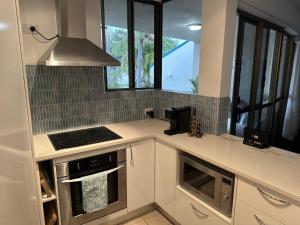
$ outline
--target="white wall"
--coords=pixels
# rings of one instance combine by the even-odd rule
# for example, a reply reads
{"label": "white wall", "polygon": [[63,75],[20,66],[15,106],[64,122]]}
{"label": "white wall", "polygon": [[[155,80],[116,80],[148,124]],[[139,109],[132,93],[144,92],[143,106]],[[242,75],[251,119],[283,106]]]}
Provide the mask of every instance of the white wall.
{"label": "white wall", "polygon": [[[70,4],[74,8],[69,16],[73,20],[74,24],[79,24],[68,31],[70,36],[81,37],[85,36],[95,44],[101,47],[101,34],[100,25],[101,21],[100,17],[101,13],[100,6],[100,0],[75,0],[78,2],[77,6]],[[53,36],[57,34],[56,16],[55,7],[55,0],[19,0],[20,4],[21,20],[22,24],[32,24],[37,25],[40,32],[46,36],[49,37]],[[25,54],[24,55],[25,64],[36,64],[40,58],[55,41],[55,40],[46,43],[42,43],[33,38],[32,34],[23,34],[24,50]],[[43,40],[37,36],[35,36],[41,40]],[[73,0],[70,0],[72,4]]]}
{"label": "white wall", "polygon": [[[162,66],[162,87],[164,90],[168,90],[182,92],[191,92],[192,86],[190,79],[197,77],[199,74],[199,43],[194,42],[190,41],[185,44],[169,54],[163,57]],[[155,73],[154,72],[152,67],[151,74]]]}
{"label": "white wall", "polygon": [[201,46],[200,59],[201,57],[200,68],[199,91],[200,95],[216,97],[226,97],[230,96],[230,89],[232,66],[235,32],[235,27],[237,4],[237,0],[203,0],[202,7],[202,34],[200,46]]}
{"label": "white wall", "polygon": [[[22,24],[30,24],[37,25],[40,32],[44,34],[45,36],[49,37],[57,34],[56,20],[55,5],[55,0],[19,0],[20,6],[21,20]],[[46,43],[42,43],[34,39],[31,34],[23,34],[24,50],[24,54],[25,64],[36,64],[38,60],[54,42],[53,41]]]}

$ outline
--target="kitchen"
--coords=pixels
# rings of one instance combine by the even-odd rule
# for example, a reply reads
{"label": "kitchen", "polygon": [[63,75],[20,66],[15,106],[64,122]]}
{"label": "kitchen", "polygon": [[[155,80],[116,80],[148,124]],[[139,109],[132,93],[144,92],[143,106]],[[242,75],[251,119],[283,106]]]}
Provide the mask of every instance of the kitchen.
{"label": "kitchen", "polygon": [[297,173],[300,168],[299,145],[297,145],[298,117],[293,114],[297,108],[289,96],[299,92],[295,84],[299,84],[299,43],[298,38],[300,11],[298,2],[276,0],[276,4],[244,0],[187,0],[156,1],[140,0],[14,0],[3,3],[0,16],[1,47],[0,142],[0,187],[1,203],[0,224],[11,225],[25,224],[54,225],[147,224],[262,225],[298,225],[300,209],[300,180]]}

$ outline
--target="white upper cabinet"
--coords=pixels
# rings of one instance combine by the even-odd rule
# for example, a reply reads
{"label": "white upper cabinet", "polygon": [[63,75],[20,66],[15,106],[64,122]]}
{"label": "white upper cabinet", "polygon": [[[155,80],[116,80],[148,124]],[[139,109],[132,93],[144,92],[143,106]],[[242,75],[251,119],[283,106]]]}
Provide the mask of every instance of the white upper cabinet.
{"label": "white upper cabinet", "polygon": [[176,184],[177,166],[177,151],[174,149],[164,145],[156,141],[155,174],[155,202],[164,210],[171,216],[174,217],[174,204],[175,192],[174,194]]}
{"label": "white upper cabinet", "polygon": [[150,140],[129,144],[126,150],[127,164],[127,196],[128,200],[127,204],[128,212],[139,208],[145,206],[154,202],[154,147],[154,140],[150,138]]}

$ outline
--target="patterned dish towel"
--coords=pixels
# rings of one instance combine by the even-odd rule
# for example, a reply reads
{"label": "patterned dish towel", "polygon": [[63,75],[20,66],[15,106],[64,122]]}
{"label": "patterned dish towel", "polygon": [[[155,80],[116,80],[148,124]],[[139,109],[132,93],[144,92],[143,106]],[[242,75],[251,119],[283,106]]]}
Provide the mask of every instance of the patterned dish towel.
{"label": "patterned dish towel", "polygon": [[83,202],[83,206],[84,210],[88,213],[94,212],[105,208],[107,207],[108,200],[107,191],[107,172],[102,172],[100,173],[99,173],[88,176],[82,178],[82,188]]}
{"label": "patterned dish towel", "polygon": [[82,183],[83,206],[84,210],[88,213],[94,212],[103,209],[107,207],[108,201],[107,180],[107,175],[125,166],[123,165],[114,168],[107,171],[106,171],[76,179],[68,181],[67,180],[68,183],[73,182],[81,181]]}

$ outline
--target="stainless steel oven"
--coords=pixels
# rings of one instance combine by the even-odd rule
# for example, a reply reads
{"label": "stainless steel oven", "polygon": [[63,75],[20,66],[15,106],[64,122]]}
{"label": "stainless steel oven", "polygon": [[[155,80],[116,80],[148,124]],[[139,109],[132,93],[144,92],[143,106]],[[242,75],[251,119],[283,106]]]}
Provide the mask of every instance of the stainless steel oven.
{"label": "stainless steel oven", "polygon": [[[58,189],[61,221],[61,225],[80,225],[112,213],[127,208],[126,164],[126,150],[121,150],[94,156],[66,162],[62,163],[56,164],[58,183]],[[118,167],[119,169],[107,175],[107,188],[108,204],[106,208],[90,213],[86,213],[83,208],[82,195],[82,185],[80,181],[76,182],[67,182],[86,176],[100,172],[111,170]]]}
{"label": "stainless steel oven", "polygon": [[212,206],[227,216],[231,217],[232,213],[232,207],[234,187],[234,180],[235,176],[233,174],[213,165],[188,154],[184,153],[180,155],[180,185],[185,189],[194,195],[208,204]]}

